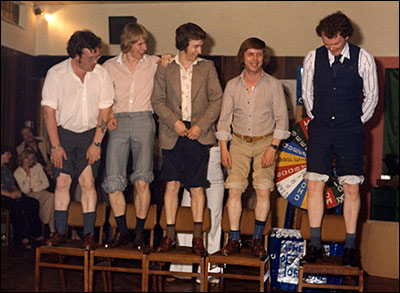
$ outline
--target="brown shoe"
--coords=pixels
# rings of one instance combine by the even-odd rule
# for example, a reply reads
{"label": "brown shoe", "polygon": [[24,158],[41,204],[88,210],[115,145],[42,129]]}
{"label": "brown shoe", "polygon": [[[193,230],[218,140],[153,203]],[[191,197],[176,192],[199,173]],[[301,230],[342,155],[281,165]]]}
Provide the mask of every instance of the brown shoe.
{"label": "brown shoe", "polygon": [[224,248],[221,249],[221,253],[224,255],[230,255],[234,253],[239,253],[241,249],[241,245],[240,241],[238,241],[232,238],[230,238],[227,244]]}
{"label": "brown shoe", "polygon": [[156,250],[158,252],[166,252],[170,250],[171,248],[176,246],[176,241],[173,240],[167,236],[165,236],[161,241],[160,245],[159,246]]}
{"label": "brown shoe", "polygon": [[264,260],[266,258],[267,254],[264,248],[262,240],[259,238],[255,238],[252,242],[252,251],[253,255],[258,257],[262,260]]}
{"label": "brown shoe", "polygon": [[144,237],[144,236],[143,232],[138,232],[135,234],[135,238],[132,245],[134,249],[142,250],[146,248]]}
{"label": "brown shoe", "polygon": [[130,236],[128,232],[126,235],[123,235],[119,232],[118,232],[111,241],[108,247],[115,248],[121,246],[123,246],[129,244],[130,240]]}
{"label": "brown shoe", "polygon": [[53,234],[52,237],[45,242],[45,245],[50,246],[59,246],[65,243],[65,234],[62,234],[61,232],[57,232]]}
{"label": "brown shoe", "polygon": [[194,237],[192,243],[192,249],[193,253],[194,253],[202,257],[205,257],[206,255],[207,254],[203,244],[203,239],[199,237]]}
{"label": "brown shoe", "polygon": [[94,235],[89,233],[87,233],[83,238],[83,248],[87,250],[93,250],[97,247],[97,243],[95,242]]}

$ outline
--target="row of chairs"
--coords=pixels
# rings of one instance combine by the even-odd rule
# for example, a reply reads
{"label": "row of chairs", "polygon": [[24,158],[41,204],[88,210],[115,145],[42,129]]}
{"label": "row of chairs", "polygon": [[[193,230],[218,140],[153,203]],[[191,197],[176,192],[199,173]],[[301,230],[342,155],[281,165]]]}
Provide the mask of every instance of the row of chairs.
{"label": "row of chairs", "polygon": [[[59,269],[62,291],[67,292],[65,270],[83,270],[84,292],[92,292],[96,271],[101,272],[104,292],[112,292],[112,272],[120,272],[142,274],[142,292],[149,292],[149,276],[152,276],[153,291],[163,291],[163,276],[179,276],[200,278],[200,292],[208,292],[208,277],[219,278],[220,291],[223,291],[223,278],[230,278],[256,280],[260,281],[260,291],[264,292],[265,284],[269,285],[269,258],[262,260],[252,255],[249,249],[244,248],[240,254],[228,256],[223,256],[217,253],[203,257],[197,255],[192,252],[190,247],[178,247],[167,252],[152,252],[145,254],[128,246],[115,248],[109,248],[101,246],[101,242],[106,215],[106,207],[104,203],[99,203],[96,212],[95,227],[99,229],[99,248],[89,251],[80,248],[80,241],[69,239],[65,245],[57,247],[39,246],[36,250],[35,277],[35,292],[40,292],[41,286],[42,268],[54,268]],[[209,264],[219,266],[226,269],[227,264],[236,265],[253,266],[259,269],[259,275],[245,275],[241,273],[208,273]],[[177,212],[176,231],[180,233],[192,233],[193,229],[192,213],[190,207],[179,207]],[[83,227],[83,221],[81,203],[72,201],[69,208],[68,227]],[[254,231],[254,210],[244,209],[240,224],[242,235],[252,235]],[[151,204],[144,228],[150,231],[150,247],[153,247],[154,234],[157,218],[157,206]],[[134,229],[136,222],[135,206],[128,204],[126,213],[128,229]],[[193,272],[174,272],[169,270],[169,263],[183,263],[193,265]],[[210,228],[210,210],[206,207],[204,214],[204,218],[202,230],[206,248],[207,233]],[[221,224],[224,232],[224,241],[227,241],[229,229],[229,216],[225,208]],[[165,209],[161,212],[160,224],[165,236],[166,230]],[[83,258],[83,264],[70,263],[66,260],[71,256]],[[267,236],[271,228],[271,217],[269,217],[264,233],[266,246],[268,242]],[[116,231],[116,221],[111,210],[109,222],[114,234]],[[128,260],[128,264],[122,261]]]}
{"label": "row of chairs", "polygon": [[[236,279],[258,281],[259,292],[270,291],[271,287],[270,260],[268,256],[264,261],[252,255],[250,248],[243,248],[240,254],[225,256],[217,252],[202,258],[192,252],[190,247],[178,247],[167,252],[152,252],[144,254],[137,250],[128,247],[109,248],[100,246],[106,217],[106,207],[104,203],[99,203],[97,209],[95,227],[99,229],[99,248],[89,251],[80,248],[80,241],[68,240],[65,245],[58,247],[51,247],[43,246],[36,248],[35,281],[35,292],[40,292],[41,271],[43,267],[59,269],[61,284],[63,292],[67,292],[65,274],[64,269],[82,270],[84,277],[84,292],[92,292],[95,279],[95,272],[101,272],[104,291],[108,292],[112,291],[112,272],[120,272],[136,274],[142,274],[142,292],[149,292],[150,275],[152,279],[152,291],[163,291],[163,276],[180,276],[196,278],[200,279],[200,292],[208,292],[209,279],[219,278],[219,291],[224,292],[224,279]],[[298,291],[301,292],[304,287],[352,289],[362,292],[363,286],[363,271],[355,267],[342,267],[334,257],[325,258],[317,264],[305,264],[300,266]],[[322,241],[343,242],[345,233],[343,217],[339,215],[325,215],[322,230]],[[321,273],[358,277],[357,285],[306,284],[302,279],[308,274],[321,274]],[[192,233],[193,229],[192,213],[190,207],[179,207],[177,212],[176,231],[180,233]],[[254,232],[254,210],[248,209],[243,209],[240,225],[241,236],[251,236]],[[69,208],[68,227],[83,227],[83,221],[81,203],[72,201]],[[151,205],[144,228],[150,231],[150,246],[153,247],[154,231],[157,220],[157,210],[156,205]],[[128,229],[133,229],[136,225],[136,216],[133,204],[128,204],[126,213]],[[169,271],[169,263],[181,263],[193,265],[193,272],[179,272]],[[229,216],[225,207],[221,223],[224,234],[224,243],[228,242],[229,224]],[[210,210],[205,209],[202,231],[205,243],[210,225]],[[301,222],[301,230],[304,240],[309,239],[309,232],[307,215],[304,211]],[[268,236],[271,231],[272,222],[270,214],[263,232],[265,248],[268,252]],[[71,264],[66,261],[69,256],[83,258],[83,265]],[[166,230],[165,209],[161,212],[160,224],[165,236]],[[117,225],[113,213],[110,213],[109,222],[115,234]],[[219,273],[208,272],[208,266],[218,266],[224,269]],[[253,267],[249,270],[234,270],[235,266]]]}

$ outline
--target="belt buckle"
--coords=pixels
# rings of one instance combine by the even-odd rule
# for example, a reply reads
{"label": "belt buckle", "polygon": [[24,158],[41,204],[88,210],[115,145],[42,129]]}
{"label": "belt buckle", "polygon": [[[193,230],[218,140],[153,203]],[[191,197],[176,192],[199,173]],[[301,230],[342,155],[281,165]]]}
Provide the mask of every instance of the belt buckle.
{"label": "belt buckle", "polygon": [[246,142],[251,143],[253,142],[253,137],[245,137],[247,136],[244,137]]}

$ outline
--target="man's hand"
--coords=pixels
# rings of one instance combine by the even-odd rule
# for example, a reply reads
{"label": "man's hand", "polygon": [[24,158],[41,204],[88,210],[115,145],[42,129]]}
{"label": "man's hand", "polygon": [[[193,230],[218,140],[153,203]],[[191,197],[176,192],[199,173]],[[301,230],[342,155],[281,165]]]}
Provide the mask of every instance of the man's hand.
{"label": "man's hand", "polygon": [[199,126],[195,125],[193,125],[189,130],[186,135],[189,139],[193,140],[197,140],[200,136],[202,132],[202,130]]}
{"label": "man's hand", "polygon": [[96,146],[92,143],[89,147],[86,154],[86,159],[88,159],[88,164],[91,165],[95,163],[96,161],[100,159],[101,153],[101,147],[98,147]]}
{"label": "man's hand", "polygon": [[188,130],[185,125],[181,120],[177,120],[174,125],[174,129],[176,133],[180,136],[185,136],[188,132]]}
{"label": "man's hand", "polygon": [[51,161],[55,167],[60,169],[61,168],[63,167],[63,159],[66,160],[67,160],[67,156],[65,151],[62,146],[57,146],[59,147],[52,147],[51,150]]}
{"label": "man's hand", "polygon": [[231,156],[228,150],[226,149],[224,150],[223,151],[221,147],[221,162],[224,167],[228,169],[232,169],[232,161]]}
{"label": "man's hand", "polygon": [[158,60],[156,64],[158,64],[160,61],[163,68],[164,66],[164,68],[168,66],[168,64],[172,62],[172,59],[173,55],[168,53],[169,54],[164,54],[160,57],[162,58]]}
{"label": "man's hand", "polygon": [[276,150],[271,147],[268,147],[268,148],[265,152],[262,159],[261,164],[262,164],[262,168],[266,168],[272,166],[275,160],[276,156]]}
{"label": "man's hand", "polygon": [[110,118],[110,119],[107,124],[107,128],[111,131],[116,130],[118,127],[118,123],[116,118],[114,117]]}

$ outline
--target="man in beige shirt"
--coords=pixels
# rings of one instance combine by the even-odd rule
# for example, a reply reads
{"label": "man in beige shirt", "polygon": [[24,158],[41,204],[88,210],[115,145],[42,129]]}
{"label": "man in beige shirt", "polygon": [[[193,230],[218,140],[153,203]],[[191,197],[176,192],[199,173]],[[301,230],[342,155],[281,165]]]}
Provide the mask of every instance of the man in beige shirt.
{"label": "man in beige shirt", "polygon": [[[249,38],[242,43],[237,56],[239,62],[244,68],[242,73],[228,82],[224,92],[221,112],[216,135],[221,147],[221,160],[224,167],[228,169],[228,177],[225,183],[225,188],[229,189],[229,197],[227,202],[230,224],[230,232],[228,244],[221,251],[227,255],[239,252],[241,247],[239,225],[242,208],[241,203],[241,195],[247,189],[250,164],[253,161],[253,186],[256,191],[257,201],[255,209],[255,230],[252,243],[253,254],[263,259],[267,256],[262,241],[262,234],[270,207],[270,192],[274,190],[274,175],[276,152],[282,139],[289,137],[288,126],[288,111],[281,83],[276,79],[263,71],[262,66],[267,62],[266,46],[264,42],[257,38]],[[228,140],[231,140],[230,150],[228,150]],[[233,132],[231,136],[231,125]]]}

